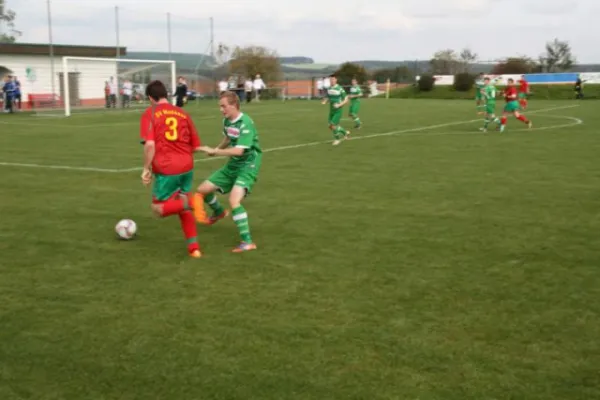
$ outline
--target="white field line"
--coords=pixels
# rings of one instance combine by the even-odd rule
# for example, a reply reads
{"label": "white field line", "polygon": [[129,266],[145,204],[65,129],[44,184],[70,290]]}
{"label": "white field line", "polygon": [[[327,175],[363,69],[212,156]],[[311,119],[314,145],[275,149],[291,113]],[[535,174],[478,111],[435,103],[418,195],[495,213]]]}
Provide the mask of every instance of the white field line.
{"label": "white field line", "polygon": [[[397,135],[408,136],[428,136],[482,134],[475,131],[466,131],[434,132],[423,135],[422,132],[427,130],[467,124],[477,122],[481,122],[481,118],[470,120],[452,122],[421,127],[360,136],[352,137],[350,141]],[[0,166],[32,168],[60,170],[80,171],[114,173],[121,173],[138,171],[142,169],[138,167],[120,169],[113,169],[57,165],[50,165],[30,163],[22,163],[0,162]],[[566,119],[573,121],[569,123],[529,129],[516,129],[510,131],[539,131],[579,125],[583,123],[582,119],[568,116],[561,116],[553,115],[552,117]],[[264,153],[270,152],[294,149],[314,146],[326,144],[330,144],[332,140],[327,140],[271,148],[263,150]],[[571,105],[535,110],[527,114],[534,114],[578,107],[578,105]],[[225,157],[212,157],[194,160],[197,162],[204,162],[227,158]]]}

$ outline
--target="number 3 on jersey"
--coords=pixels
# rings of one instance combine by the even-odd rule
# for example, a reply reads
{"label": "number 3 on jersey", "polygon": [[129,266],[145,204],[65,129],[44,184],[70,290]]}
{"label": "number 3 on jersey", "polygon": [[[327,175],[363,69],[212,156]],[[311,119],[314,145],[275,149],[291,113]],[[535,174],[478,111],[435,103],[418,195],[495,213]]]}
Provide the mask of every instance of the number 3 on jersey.
{"label": "number 3 on jersey", "polygon": [[178,138],[178,122],[177,118],[169,117],[165,119],[165,124],[167,125],[168,129],[165,133],[165,138],[170,141],[176,141]]}

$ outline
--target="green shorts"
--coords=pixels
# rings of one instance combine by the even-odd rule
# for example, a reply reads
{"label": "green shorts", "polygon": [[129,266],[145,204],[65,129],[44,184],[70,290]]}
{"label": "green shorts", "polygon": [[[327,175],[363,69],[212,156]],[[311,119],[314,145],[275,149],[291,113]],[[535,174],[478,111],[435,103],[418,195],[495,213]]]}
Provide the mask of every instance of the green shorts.
{"label": "green shorts", "polygon": [[520,92],[518,95],[518,98],[522,99],[526,99],[527,97],[527,93]]}
{"label": "green shorts", "polygon": [[476,89],[475,98],[475,100],[481,100],[483,99],[483,95],[479,89]]}
{"label": "green shorts", "polygon": [[351,103],[349,109],[349,115],[352,116],[357,116],[360,109],[360,103],[358,102],[354,103]]}
{"label": "green shorts", "polygon": [[153,198],[158,201],[165,201],[178,192],[184,193],[188,193],[192,190],[193,178],[193,170],[185,173],[177,175],[172,175],[154,174],[154,179],[152,191]]}
{"label": "green shorts", "polygon": [[336,126],[340,124],[342,118],[342,114],[343,114],[342,108],[337,108],[339,109],[332,109],[329,114],[328,121],[329,125],[331,125]]}
{"label": "green shorts", "polygon": [[246,194],[250,194],[253,186],[257,180],[258,174],[261,164],[262,155],[258,155],[252,164],[240,167],[237,167],[227,164],[212,174],[207,180],[217,187],[219,192],[225,194],[230,193],[234,186],[238,186],[243,188],[246,190]]}
{"label": "green shorts", "polygon": [[485,108],[485,113],[489,115],[495,114],[496,108],[496,104],[494,103],[486,103]]}
{"label": "green shorts", "polygon": [[520,111],[520,109],[521,109],[518,101],[511,101],[507,103],[504,108],[504,112],[511,112]]}

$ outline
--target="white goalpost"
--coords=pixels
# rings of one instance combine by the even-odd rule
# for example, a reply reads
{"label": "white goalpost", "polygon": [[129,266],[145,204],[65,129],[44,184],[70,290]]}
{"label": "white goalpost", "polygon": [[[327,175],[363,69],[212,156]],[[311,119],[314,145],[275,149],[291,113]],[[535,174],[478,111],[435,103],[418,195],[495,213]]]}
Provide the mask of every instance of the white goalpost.
{"label": "white goalpost", "polygon": [[62,60],[62,73],[58,74],[59,86],[61,90],[60,97],[65,116],[71,116],[74,110],[85,109],[124,109],[146,107],[148,104],[144,94],[146,84],[153,80],[160,80],[164,82],[172,97],[176,88],[176,62],[168,60],[150,60],[80,57],[64,56]]}

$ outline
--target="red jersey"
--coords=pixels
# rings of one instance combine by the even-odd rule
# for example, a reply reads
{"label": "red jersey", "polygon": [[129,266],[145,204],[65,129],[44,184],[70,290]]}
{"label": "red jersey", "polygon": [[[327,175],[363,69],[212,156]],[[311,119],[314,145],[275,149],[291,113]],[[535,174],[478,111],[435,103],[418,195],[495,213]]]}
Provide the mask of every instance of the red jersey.
{"label": "red jersey", "polygon": [[504,92],[505,101],[508,102],[517,100],[517,90],[515,86],[507,86]]}
{"label": "red jersey", "polygon": [[519,92],[522,93],[528,93],[529,89],[529,84],[526,80],[522,79],[520,80],[519,81]]}
{"label": "red jersey", "polygon": [[194,150],[201,145],[197,131],[190,116],[184,110],[167,103],[162,103],[148,108],[141,117],[140,134],[142,144],[153,139],[156,150],[152,165],[152,172],[167,175],[176,175],[188,172],[193,169],[193,158]]}

